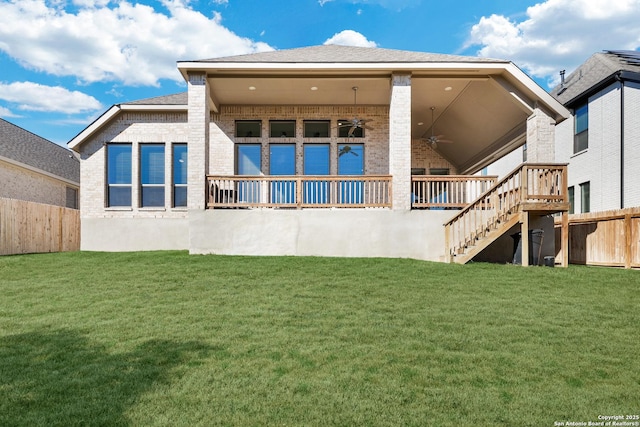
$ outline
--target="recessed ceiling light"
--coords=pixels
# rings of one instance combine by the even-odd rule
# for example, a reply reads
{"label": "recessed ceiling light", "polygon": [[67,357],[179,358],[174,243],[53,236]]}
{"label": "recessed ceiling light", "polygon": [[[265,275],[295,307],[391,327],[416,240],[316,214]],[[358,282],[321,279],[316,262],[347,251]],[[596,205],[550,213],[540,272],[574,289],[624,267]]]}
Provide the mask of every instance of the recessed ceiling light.
{"label": "recessed ceiling light", "polygon": [[450,86],[448,86],[443,89],[446,91],[451,91],[453,88]]}
{"label": "recessed ceiling light", "polygon": [[425,123],[421,122],[418,122],[417,125],[419,126],[421,126]]}
{"label": "recessed ceiling light", "polygon": [[310,89],[313,91],[317,91],[318,89],[318,87],[314,86],[313,85]]}
{"label": "recessed ceiling light", "polygon": [[251,91],[255,91],[256,89],[256,87],[254,86],[249,86],[248,90],[249,89]]}

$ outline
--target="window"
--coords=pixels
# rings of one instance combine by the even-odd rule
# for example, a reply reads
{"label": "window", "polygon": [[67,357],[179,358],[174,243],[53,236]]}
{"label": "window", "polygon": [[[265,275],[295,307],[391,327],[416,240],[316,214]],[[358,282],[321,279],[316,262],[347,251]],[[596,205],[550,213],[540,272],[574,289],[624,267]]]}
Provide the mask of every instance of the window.
{"label": "window", "polygon": [[74,188],[70,187],[66,187],[66,203],[65,205],[67,208],[78,209],[78,198],[77,196],[78,190]]}
{"label": "window", "polygon": [[278,138],[295,137],[296,133],[296,121],[270,121],[270,138]]}
{"label": "window", "polygon": [[240,120],[235,122],[236,127],[235,136],[238,137],[261,137],[262,122],[259,120]]}
{"label": "window", "polygon": [[569,214],[574,214],[575,212],[575,191],[574,186],[572,186],[568,188],[569,208]]}
{"label": "window", "polygon": [[165,205],[165,148],[164,144],[140,144],[140,172],[141,194],[141,207],[160,207]]}
{"label": "window", "polygon": [[590,182],[587,182],[580,184],[581,202],[581,211],[582,213],[586,213],[590,212]]}
{"label": "window", "polygon": [[[304,150],[304,175],[329,175],[330,171],[330,146],[327,144],[305,144],[303,148]],[[314,180],[305,182],[303,198],[305,203],[327,203],[328,199],[329,185],[328,181],[318,181]]]}
{"label": "window", "polygon": [[522,160],[523,162],[527,162],[527,155],[528,157],[527,150],[527,144],[525,143],[522,147]]}
{"label": "window", "polygon": [[[364,144],[340,144],[338,147],[338,171],[339,175],[364,175]],[[363,202],[363,181],[344,180],[340,181],[339,192],[340,192],[339,199],[341,203],[354,204],[358,204]]]}
{"label": "window", "polygon": [[236,147],[237,153],[236,160],[237,158],[237,163],[236,167],[238,175],[261,175],[261,145],[257,144],[238,144]]}
{"label": "window", "polygon": [[[338,121],[338,137],[345,138],[349,137],[349,132],[352,127],[352,121],[350,120],[342,119]],[[362,127],[356,127],[352,133],[351,137],[355,137],[360,138],[364,137],[364,131]]]}
{"label": "window", "polygon": [[328,144],[304,144],[304,175],[329,175],[330,169],[330,148]]}
{"label": "window", "polygon": [[[272,144],[270,147],[270,175],[276,176],[279,175],[295,175],[295,152],[296,146],[293,144]],[[295,203],[296,191],[296,186],[295,181],[289,180],[274,180],[271,184],[271,203]]]}
{"label": "window", "polygon": [[187,207],[187,164],[188,166],[187,144],[173,144],[173,207]]}
{"label": "window", "polygon": [[304,121],[304,138],[328,138],[330,130],[330,121],[310,121]]}
{"label": "window", "polygon": [[[261,144],[238,144],[236,147],[236,171],[238,175],[242,175],[257,176],[261,174]],[[261,192],[261,181],[252,180],[248,180],[238,181],[237,186],[237,199],[239,202],[252,203],[259,203]]]}
{"label": "window", "polygon": [[132,144],[109,144],[107,147],[107,178],[108,186],[107,205],[110,207],[131,207],[132,191]]}
{"label": "window", "polygon": [[575,125],[574,148],[574,154],[586,150],[588,147],[588,104],[586,104],[575,110]]}

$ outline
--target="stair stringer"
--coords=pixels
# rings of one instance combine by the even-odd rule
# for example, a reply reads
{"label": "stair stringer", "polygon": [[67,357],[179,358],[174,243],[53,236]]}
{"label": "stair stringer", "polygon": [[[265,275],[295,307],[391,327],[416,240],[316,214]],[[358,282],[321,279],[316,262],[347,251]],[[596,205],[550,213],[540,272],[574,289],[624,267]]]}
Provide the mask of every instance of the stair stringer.
{"label": "stair stringer", "polygon": [[500,221],[496,227],[489,230],[480,237],[476,237],[474,244],[466,245],[463,253],[454,255],[452,258],[453,262],[460,264],[465,264],[481,252],[491,244],[511,229],[512,227],[521,222],[521,214],[518,212],[508,215],[506,221]]}

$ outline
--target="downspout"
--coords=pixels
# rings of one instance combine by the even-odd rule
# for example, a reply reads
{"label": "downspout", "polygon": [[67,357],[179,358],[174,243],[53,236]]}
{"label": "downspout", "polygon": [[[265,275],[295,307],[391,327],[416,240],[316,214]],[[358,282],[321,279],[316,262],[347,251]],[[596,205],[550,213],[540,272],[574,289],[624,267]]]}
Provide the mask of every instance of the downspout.
{"label": "downspout", "polygon": [[619,72],[616,78],[621,83],[620,96],[620,209],[624,209],[625,205],[624,200],[624,186],[625,182],[624,175],[625,177],[624,159],[625,137],[625,125],[624,102],[624,90],[625,86],[624,81]]}

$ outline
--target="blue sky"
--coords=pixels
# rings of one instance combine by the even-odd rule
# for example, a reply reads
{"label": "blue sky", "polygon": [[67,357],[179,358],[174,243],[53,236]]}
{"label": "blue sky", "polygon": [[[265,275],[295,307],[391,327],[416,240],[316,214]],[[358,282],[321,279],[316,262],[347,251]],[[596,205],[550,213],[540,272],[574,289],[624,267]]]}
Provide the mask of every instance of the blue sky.
{"label": "blue sky", "polygon": [[557,82],[559,70],[566,69],[568,73],[594,53],[607,49],[638,49],[640,45],[640,0],[472,0],[466,1],[402,0],[146,0],[142,2],[98,0],[0,0],[0,117],[41,136],[63,145],[113,104],[184,91],[186,87],[176,68],[176,61],[200,59],[329,43],[510,59],[547,90]]}

